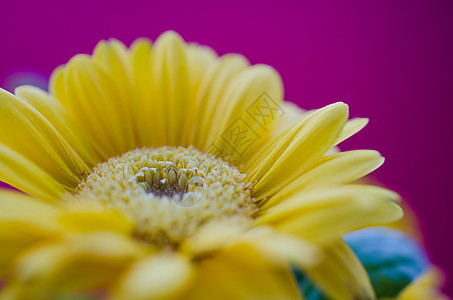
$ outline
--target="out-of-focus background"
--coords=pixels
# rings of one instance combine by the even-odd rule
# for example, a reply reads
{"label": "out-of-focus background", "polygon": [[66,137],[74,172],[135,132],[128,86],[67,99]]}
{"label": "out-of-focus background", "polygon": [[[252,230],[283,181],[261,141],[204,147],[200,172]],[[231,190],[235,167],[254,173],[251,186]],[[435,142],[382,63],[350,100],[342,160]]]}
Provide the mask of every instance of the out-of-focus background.
{"label": "out-of-focus background", "polygon": [[[419,216],[431,260],[453,275],[453,243],[451,239],[453,223],[452,171],[453,161],[453,2],[446,0],[416,1],[385,0],[377,1],[278,1],[270,6],[264,1],[181,2],[125,1],[96,1],[0,0],[0,86],[12,90],[17,84],[28,83],[44,87],[51,71],[77,53],[90,53],[99,40],[114,37],[129,45],[136,37],[148,37],[154,39],[165,30],[174,29],[187,40],[209,45],[220,54],[231,52],[243,53],[252,63],[267,63],[280,71],[285,87],[285,99],[292,101],[307,109],[318,108],[339,100],[350,104],[351,117],[368,117],[372,120],[366,129],[342,145],[344,150],[366,148],[379,150],[387,159],[383,167],[374,173],[377,180],[401,193]],[[451,282],[446,287],[448,294],[453,294],[453,286]]]}

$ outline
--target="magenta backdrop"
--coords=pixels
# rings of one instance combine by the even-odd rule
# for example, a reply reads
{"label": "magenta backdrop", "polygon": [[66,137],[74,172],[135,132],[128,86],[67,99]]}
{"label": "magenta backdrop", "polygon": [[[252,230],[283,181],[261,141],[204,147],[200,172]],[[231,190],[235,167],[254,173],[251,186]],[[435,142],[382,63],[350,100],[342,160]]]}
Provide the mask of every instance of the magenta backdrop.
{"label": "magenta backdrop", "polygon": [[[134,38],[143,36],[155,39],[162,32],[168,29],[176,30],[187,40],[210,45],[220,54],[235,52],[244,54],[253,63],[266,63],[276,68],[282,76],[285,86],[285,98],[309,109],[316,108],[341,100],[349,103],[352,116],[368,117],[372,120],[365,130],[342,145],[343,149],[364,148],[378,149],[387,159],[385,165],[375,174],[380,181],[400,192],[414,208],[421,220],[429,252],[433,261],[451,273],[453,269],[452,213],[451,176],[452,163],[453,53],[453,1],[384,1],[294,2],[281,1],[269,6],[262,1],[250,2],[246,1],[209,3],[177,3],[122,1],[118,3],[111,1],[36,1],[0,0],[0,26],[1,30],[0,63],[0,77],[18,68],[33,69],[48,75],[54,67],[65,62],[76,53],[89,53],[98,40],[115,37],[129,44]],[[446,290],[453,292],[453,286],[449,285]]]}

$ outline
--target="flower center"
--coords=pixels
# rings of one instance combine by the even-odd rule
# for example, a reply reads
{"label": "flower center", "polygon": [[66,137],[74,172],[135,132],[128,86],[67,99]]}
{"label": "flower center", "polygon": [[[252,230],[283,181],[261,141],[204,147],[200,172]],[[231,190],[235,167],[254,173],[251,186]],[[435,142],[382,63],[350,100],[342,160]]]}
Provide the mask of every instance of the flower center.
{"label": "flower center", "polygon": [[185,238],[191,235],[202,225],[208,222],[235,217],[251,218],[257,212],[257,206],[251,195],[251,184],[246,180],[246,176],[230,165],[208,154],[203,153],[191,147],[187,148],[163,147],[161,148],[143,148],[128,152],[118,157],[112,158],[106,162],[98,165],[88,177],[77,187],[76,192],[71,199],[78,201],[94,202],[103,206],[119,210],[131,219],[136,226],[134,235],[141,240],[160,246],[176,246]]}

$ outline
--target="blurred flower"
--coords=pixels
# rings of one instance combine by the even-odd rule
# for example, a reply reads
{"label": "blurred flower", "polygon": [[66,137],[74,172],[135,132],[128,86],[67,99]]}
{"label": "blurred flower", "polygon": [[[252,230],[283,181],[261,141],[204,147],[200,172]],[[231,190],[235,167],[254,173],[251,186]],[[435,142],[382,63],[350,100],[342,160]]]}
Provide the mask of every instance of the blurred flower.
{"label": "blurred flower", "polygon": [[78,55],[52,73],[49,94],[31,86],[18,87],[13,95],[5,91],[0,92],[0,126],[5,129],[0,132],[0,179],[30,195],[9,191],[0,192],[0,267],[7,284],[0,296],[4,299],[48,299],[90,290],[113,299],[151,299],[158,298],[209,299],[233,299],[260,298],[295,299],[300,297],[290,266],[301,268],[334,299],[367,299],[375,296],[365,269],[341,237],[344,233],[366,226],[394,221],[402,216],[396,193],[379,187],[349,184],[379,167],[384,162],[379,153],[369,150],[339,152],[334,147],[366,126],[367,119],[348,120],[348,107],[340,102],[312,112],[304,112],[288,102],[283,102],[281,81],[276,71],[265,65],[250,65],[242,56],[231,54],[219,57],[209,48],[186,43],[174,32],[166,32],[153,45],[147,40],[138,40],[128,49],[116,39],[99,43],[92,56]]}

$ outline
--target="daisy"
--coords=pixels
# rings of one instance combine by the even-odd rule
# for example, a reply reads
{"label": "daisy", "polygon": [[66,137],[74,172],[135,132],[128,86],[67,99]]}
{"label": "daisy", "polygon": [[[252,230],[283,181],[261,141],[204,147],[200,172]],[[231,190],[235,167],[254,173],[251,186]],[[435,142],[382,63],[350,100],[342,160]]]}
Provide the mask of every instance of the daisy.
{"label": "daisy", "polygon": [[341,237],[344,233],[363,227],[394,221],[402,216],[397,194],[382,188],[351,183],[378,168],[384,161],[378,152],[369,150],[339,152],[335,146],[363,128],[368,120],[359,118],[348,121],[348,107],[343,103],[336,103],[315,111],[306,112],[283,100],[283,88],[278,72],[266,65],[250,65],[244,57],[232,53],[218,57],[210,48],[185,42],[175,32],[165,32],[153,44],[147,40],[136,40],[129,49],[116,40],[100,41],[92,55],[77,55],[53,72],[48,93],[30,86],[20,86],[13,94],[0,90],[0,179],[24,192],[0,191],[0,273],[5,283],[0,299],[47,299],[86,292],[112,299],[300,299],[291,267],[300,268],[324,291],[334,299],[374,299],[373,291],[363,267]]}

